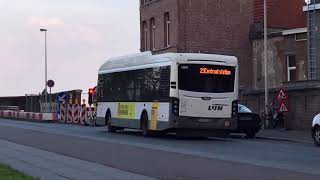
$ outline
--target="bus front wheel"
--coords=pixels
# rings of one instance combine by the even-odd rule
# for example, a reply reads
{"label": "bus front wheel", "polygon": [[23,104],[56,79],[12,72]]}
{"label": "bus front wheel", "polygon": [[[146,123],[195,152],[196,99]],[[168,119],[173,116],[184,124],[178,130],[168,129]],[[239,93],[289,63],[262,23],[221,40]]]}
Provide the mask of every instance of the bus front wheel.
{"label": "bus front wheel", "polygon": [[142,117],[141,118],[141,126],[142,134],[144,137],[148,137],[149,136],[148,123],[148,117],[146,113],[143,113]]}
{"label": "bus front wheel", "polygon": [[107,125],[107,131],[112,133],[116,132],[116,127],[112,126],[111,121],[111,114],[109,113],[108,112],[106,117]]}

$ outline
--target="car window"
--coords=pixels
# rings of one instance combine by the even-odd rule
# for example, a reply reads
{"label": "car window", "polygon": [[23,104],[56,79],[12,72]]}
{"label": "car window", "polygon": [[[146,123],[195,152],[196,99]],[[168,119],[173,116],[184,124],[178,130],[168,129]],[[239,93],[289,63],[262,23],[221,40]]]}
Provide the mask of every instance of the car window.
{"label": "car window", "polygon": [[238,112],[243,113],[252,113],[252,111],[250,109],[243,105],[239,104],[238,107]]}

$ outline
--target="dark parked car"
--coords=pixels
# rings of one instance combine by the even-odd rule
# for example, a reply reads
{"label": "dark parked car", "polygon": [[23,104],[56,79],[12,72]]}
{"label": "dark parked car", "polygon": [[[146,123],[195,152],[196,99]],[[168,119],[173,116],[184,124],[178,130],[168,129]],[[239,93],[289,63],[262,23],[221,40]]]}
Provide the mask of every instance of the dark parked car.
{"label": "dark parked car", "polygon": [[257,133],[258,133],[261,128],[261,124],[262,122],[260,117],[259,114],[253,113],[250,109],[243,105],[239,104],[238,107],[238,129],[233,133],[244,133],[249,138],[254,138],[256,134]]}

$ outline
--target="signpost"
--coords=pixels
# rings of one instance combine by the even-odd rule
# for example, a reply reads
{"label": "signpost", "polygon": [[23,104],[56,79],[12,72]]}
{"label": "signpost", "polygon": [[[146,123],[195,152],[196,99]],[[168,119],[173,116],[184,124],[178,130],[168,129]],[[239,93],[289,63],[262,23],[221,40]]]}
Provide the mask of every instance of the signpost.
{"label": "signpost", "polygon": [[283,89],[284,88],[281,88],[278,94],[277,98],[280,104],[278,111],[278,113],[281,113],[288,112],[288,107],[287,109],[286,102],[288,101],[288,97]]}
{"label": "signpost", "polygon": [[277,121],[275,125],[275,127],[277,126],[285,128],[286,126],[284,113],[290,112],[289,111],[286,104],[288,100],[288,97],[285,92],[283,88],[281,88],[278,94],[277,99],[280,105],[279,106],[278,112],[277,115]]}
{"label": "signpost", "polygon": [[48,80],[47,83],[47,85],[50,89],[50,95],[51,93],[51,88],[54,87],[55,83],[53,80]]}

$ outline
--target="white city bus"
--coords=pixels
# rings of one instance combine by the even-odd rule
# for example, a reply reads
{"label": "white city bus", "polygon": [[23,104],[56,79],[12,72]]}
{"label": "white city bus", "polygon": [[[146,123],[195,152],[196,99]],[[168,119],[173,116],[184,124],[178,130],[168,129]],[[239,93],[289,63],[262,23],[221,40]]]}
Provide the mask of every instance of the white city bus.
{"label": "white city bus", "polygon": [[238,78],[238,62],[236,57],[230,56],[208,54],[178,53],[170,53],[154,55],[150,52],[146,52],[135,55],[109,59],[99,70],[98,84],[97,125],[107,125],[108,132],[114,132],[123,128],[141,129],[144,136],[154,131],[163,132],[173,131],[178,134],[185,135],[196,133],[212,135],[226,134],[237,127],[237,113],[238,93],[239,87]]}

